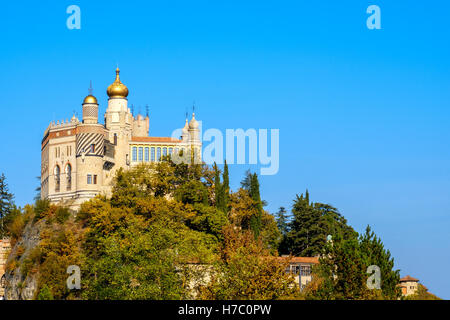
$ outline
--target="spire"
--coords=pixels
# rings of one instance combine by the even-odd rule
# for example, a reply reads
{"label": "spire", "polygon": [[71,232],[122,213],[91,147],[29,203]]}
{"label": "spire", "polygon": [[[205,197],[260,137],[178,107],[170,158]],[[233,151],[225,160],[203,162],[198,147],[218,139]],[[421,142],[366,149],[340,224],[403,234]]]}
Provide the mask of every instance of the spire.
{"label": "spire", "polygon": [[83,104],[98,104],[97,98],[93,96],[92,80],[90,80],[90,85],[88,89],[88,96],[86,96],[83,102]]}

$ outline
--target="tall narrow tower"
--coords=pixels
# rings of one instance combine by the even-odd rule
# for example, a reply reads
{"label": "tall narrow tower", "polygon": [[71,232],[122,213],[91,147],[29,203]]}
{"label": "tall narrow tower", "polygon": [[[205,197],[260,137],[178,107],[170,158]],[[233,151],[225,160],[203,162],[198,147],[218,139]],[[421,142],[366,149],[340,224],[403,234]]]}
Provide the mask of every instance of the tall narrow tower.
{"label": "tall narrow tower", "polygon": [[97,100],[92,94],[92,82],[89,89],[89,94],[84,100],[82,106],[83,113],[83,117],[82,119],[84,124],[97,124],[98,122],[98,104]]}
{"label": "tall narrow tower", "polygon": [[116,70],[116,79],[107,89],[107,93],[109,97],[107,109],[105,115],[105,125],[107,130],[109,130],[109,141],[115,145],[115,164],[114,169],[121,167],[126,168],[129,164],[129,141],[131,140],[133,121],[133,117],[128,107],[127,97],[129,92],[127,87],[122,83],[119,76],[120,72],[119,67]]}

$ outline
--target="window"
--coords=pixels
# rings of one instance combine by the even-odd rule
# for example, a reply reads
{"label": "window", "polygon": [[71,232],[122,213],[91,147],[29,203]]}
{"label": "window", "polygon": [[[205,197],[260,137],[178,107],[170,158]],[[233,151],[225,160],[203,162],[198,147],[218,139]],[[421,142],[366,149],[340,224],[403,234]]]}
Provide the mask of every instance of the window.
{"label": "window", "polygon": [[163,148],[163,157],[166,157],[167,155],[167,148]]}
{"label": "window", "polygon": [[138,157],[139,161],[143,161],[143,147],[139,147],[139,159]]}
{"label": "window", "polygon": [[55,168],[54,174],[55,176],[55,191],[58,192],[60,191],[60,167],[57,165]]}
{"label": "window", "polygon": [[169,155],[172,156],[173,150],[173,148],[169,148]]}
{"label": "window", "polygon": [[117,135],[118,134],[114,133],[114,145],[117,145]]}
{"label": "window", "polygon": [[137,147],[133,147],[132,150],[132,161],[137,161]]}
{"label": "window", "polygon": [[304,276],[310,276],[311,274],[311,266],[307,265],[302,265],[301,268],[301,275]]}
{"label": "window", "polygon": [[97,175],[94,175],[93,178],[94,178],[93,181],[94,184],[97,184]]}
{"label": "window", "polygon": [[92,184],[92,175],[88,174],[87,177],[87,184]]}
{"label": "window", "polygon": [[71,189],[71,175],[72,169],[70,164],[67,164],[66,167],[67,183],[66,182],[67,190],[69,190]]}
{"label": "window", "polygon": [[91,153],[95,153],[95,144],[91,144],[89,148],[89,152]]}
{"label": "window", "polygon": [[161,157],[161,149],[159,146],[157,149],[157,161],[160,161]]}
{"label": "window", "polygon": [[149,160],[149,149],[147,146],[145,149],[145,161],[148,162]]}
{"label": "window", "polygon": [[299,274],[300,268],[300,266],[298,265],[294,265],[293,264],[291,273],[296,274],[296,275]]}
{"label": "window", "polygon": [[154,162],[155,162],[155,149],[153,146],[151,149],[151,161]]}

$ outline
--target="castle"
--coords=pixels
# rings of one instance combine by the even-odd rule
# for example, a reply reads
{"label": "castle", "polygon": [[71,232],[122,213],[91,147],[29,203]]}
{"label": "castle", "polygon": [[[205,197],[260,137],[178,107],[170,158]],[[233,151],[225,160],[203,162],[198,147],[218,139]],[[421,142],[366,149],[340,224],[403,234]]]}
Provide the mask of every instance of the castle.
{"label": "castle", "polygon": [[94,197],[99,194],[110,195],[113,180],[116,171],[120,168],[127,169],[134,165],[144,162],[155,162],[168,155],[177,154],[182,151],[191,154],[200,155],[202,146],[199,126],[194,113],[189,123],[187,118],[180,138],[164,137],[149,137],[149,117],[140,115],[135,118],[128,107],[128,89],[120,80],[120,71],[117,67],[115,81],[106,89],[109,97],[107,109],[104,115],[104,124],[99,123],[98,114],[99,105],[96,98],[90,93],[84,100],[82,104],[82,122],[74,115],[70,121],[52,122],[45,131],[41,146],[41,198],[49,200],[53,203],[61,203],[73,209],[78,209],[81,203]]}

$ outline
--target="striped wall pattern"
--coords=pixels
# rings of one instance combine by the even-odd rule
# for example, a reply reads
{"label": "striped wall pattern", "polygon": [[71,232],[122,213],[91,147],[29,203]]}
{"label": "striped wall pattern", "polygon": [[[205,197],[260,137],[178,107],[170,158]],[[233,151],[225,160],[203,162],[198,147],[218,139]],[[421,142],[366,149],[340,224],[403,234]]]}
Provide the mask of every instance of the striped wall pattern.
{"label": "striped wall pattern", "polygon": [[[78,133],[76,138],[77,138],[76,156],[81,156],[84,149],[85,155],[94,155],[103,156],[104,150],[104,135],[99,133]],[[90,152],[90,147],[93,143],[95,146],[94,154]]]}

